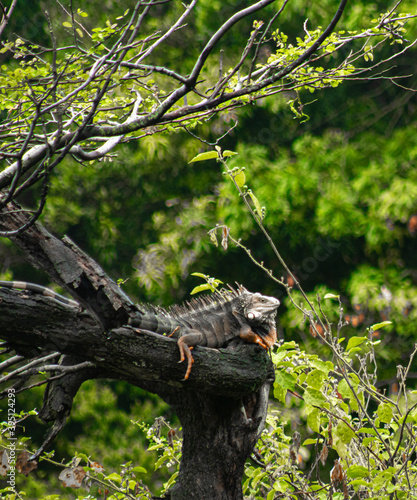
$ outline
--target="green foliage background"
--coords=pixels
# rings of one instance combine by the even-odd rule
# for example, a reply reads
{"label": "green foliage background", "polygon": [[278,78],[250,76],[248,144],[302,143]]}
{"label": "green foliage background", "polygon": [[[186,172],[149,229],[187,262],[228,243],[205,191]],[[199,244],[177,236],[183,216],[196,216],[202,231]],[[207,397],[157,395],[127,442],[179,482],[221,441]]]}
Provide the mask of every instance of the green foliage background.
{"label": "green foliage background", "polygon": [[[357,335],[370,325],[389,318],[394,324],[379,334],[382,341],[377,351],[382,388],[388,391],[398,363],[406,364],[416,342],[417,294],[417,261],[416,228],[412,223],[417,214],[416,133],[416,95],[408,89],[416,87],[416,50],[397,60],[398,74],[411,75],[395,84],[387,79],[351,82],[316,94],[300,94],[308,121],[297,120],[282,97],[264,99],[253,106],[218,117],[197,127],[192,133],[213,142],[237,121],[239,125],[222,140],[221,147],[239,152],[227,165],[245,167],[246,181],[266,209],[265,225],[279,250],[311,298],[330,292],[340,294],[349,324],[344,330],[344,336]],[[243,206],[229,179],[221,175],[220,166],[213,161],[187,164],[194,155],[208,148],[186,132],[145,137],[135,144],[120,146],[113,160],[81,166],[68,157],[53,173],[50,193],[42,222],[56,233],[69,235],[116,279],[126,280],[124,287],[128,294],[138,300],[164,305],[182,301],[198,283],[189,274],[199,271],[221,279],[225,283],[242,282],[248,289],[283,298],[285,293],[248,260],[243,251],[230,246],[227,252],[213,245],[206,233],[218,223],[228,225],[236,238],[242,238],[246,246],[280,278],[283,272]],[[56,442],[57,460],[69,459],[78,449],[110,468],[129,460],[152,471],[153,458],[144,452],[144,439],[129,420],[148,421],[159,415],[176,422],[166,405],[148,394],[112,381],[108,384],[91,382],[81,389],[68,425]],[[194,58],[221,19],[248,2],[225,2],[200,1],[190,30],[173,37],[168,50],[158,52],[155,64],[174,66],[178,57],[192,68]],[[288,3],[279,25],[289,37],[303,36],[303,23],[307,16],[312,27],[326,24],[338,1],[308,2],[297,0]],[[9,31],[44,44],[49,43],[47,26],[37,0],[18,4]],[[279,333],[282,339],[300,341],[308,351],[327,356],[320,342],[311,336],[307,321],[285,300],[279,315]],[[1,247],[4,266],[0,271],[10,278],[49,284],[26,264],[7,241]],[[385,8],[386,2],[355,1],[347,9],[340,28],[355,29],[365,26]],[[90,29],[122,14],[117,2],[78,2],[88,14],[87,23]],[[59,485],[47,469],[30,476],[26,487],[34,499]],[[226,60],[242,49],[249,26],[240,25],[224,42]],[[175,18],[176,4],[160,5],[157,15],[148,21],[147,31],[166,26]],[[62,25],[64,18],[57,4],[50,3],[57,37],[68,37]],[[17,400],[22,407],[40,406],[40,396],[22,394]],[[42,438],[38,425],[27,424],[36,445]],[[386,46],[374,52],[374,58],[386,57],[392,48]],[[147,479],[159,487],[162,478],[149,473]],[[412,11],[413,3],[403,4],[402,11]],[[217,72],[215,58],[207,74]],[[300,428],[306,429],[306,416],[299,421]],[[337,322],[337,310],[331,309],[332,321]],[[13,65],[18,63],[4,59],[0,64]],[[73,498],[72,493],[62,493],[61,498]]]}

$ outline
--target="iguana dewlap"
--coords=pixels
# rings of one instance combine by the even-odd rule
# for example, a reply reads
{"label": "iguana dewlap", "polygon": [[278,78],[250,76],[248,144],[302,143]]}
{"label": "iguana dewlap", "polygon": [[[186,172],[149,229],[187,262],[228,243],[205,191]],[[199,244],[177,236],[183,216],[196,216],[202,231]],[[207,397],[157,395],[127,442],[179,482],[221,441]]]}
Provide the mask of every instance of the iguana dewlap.
{"label": "iguana dewlap", "polygon": [[237,290],[216,292],[212,296],[195,299],[183,306],[174,306],[167,310],[148,306],[139,306],[139,314],[130,321],[131,325],[177,338],[177,342],[180,353],[180,361],[187,359],[188,364],[184,379],[188,379],[194,361],[191,352],[192,347],[199,345],[213,348],[225,346],[233,338],[239,337],[250,343],[255,343],[266,349],[272,347],[276,340],[276,329],[275,320],[277,309],[281,303],[278,299],[247,291],[244,287],[240,286]]}

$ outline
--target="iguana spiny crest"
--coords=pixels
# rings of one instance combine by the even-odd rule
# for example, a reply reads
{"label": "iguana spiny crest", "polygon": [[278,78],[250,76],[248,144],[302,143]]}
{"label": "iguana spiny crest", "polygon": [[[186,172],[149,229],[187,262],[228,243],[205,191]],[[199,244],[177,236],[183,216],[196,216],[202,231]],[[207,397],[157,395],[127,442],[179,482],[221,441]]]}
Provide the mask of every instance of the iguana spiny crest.
{"label": "iguana spiny crest", "polygon": [[280,304],[278,299],[257,293],[251,293],[240,285],[237,290],[233,289],[216,292],[212,295],[195,299],[182,306],[174,306],[166,310],[149,306],[138,306],[138,315],[130,321],[131,325],[178,338],[177,342],[180,353],[180,360],[188,362],[185,379],[189,377],[193,361],[191,349],[198,345],[215,348],[222,347],[234,338],[239,337],[251,343],[255,343],[266,349],[272,347],[276,340],[276,329],[275,320],[277,309]]}

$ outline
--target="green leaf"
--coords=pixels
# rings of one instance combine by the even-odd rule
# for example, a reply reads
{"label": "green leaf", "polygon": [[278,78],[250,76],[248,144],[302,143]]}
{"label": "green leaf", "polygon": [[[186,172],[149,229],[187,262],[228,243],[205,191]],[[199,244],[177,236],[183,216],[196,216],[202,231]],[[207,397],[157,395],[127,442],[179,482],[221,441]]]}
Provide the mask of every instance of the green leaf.
{"label": "green leaf", "polygon": [[[275,492],[277,491],[281,493],[285,493],[290,486],[286,480],[285,481],[285,477],[281,477],[274,483],[273,487],[273,491]],[[274,497],[273,497],[271,498],[276,498]]]}
{"label": "green leaf", "polygon": [[334,435],[336,435],[343,443],[348,444],[349,444],[352,439],[354,438],[355,434],[355,433],[345,422],[341,421],[340,420],[337,426],[334,430]]}
{"label": "green leaf", "polygon": [[62,23],[64,27],[71,28],[72,28],[72,24],[69,22],[64,22]]}
{"label": "green leaf", "polygon": [[391,324],[393,323],[390,321],[383,321],[385,322],[378,323],[371,326],[370,328],[372,331],[376,331],[382,328]]}
{"label": "green leaf", "polygon": [[395,470],[391,467],[390,466],[387,470],[379,472],[373,479],[373,486],[378,489],[384,487],[391,481],[394,474],[392,471]]}
{"label": "green leaf", "polygon": [[307,376],[305,381],[307,385],[316,389],[321,389],[322,386],[325,378],[326,378],[326,374],[322,371],[316,369],[309,372]]}
{"label": "green leaf", "polygon": [[145,468],[138,466],[131,468],[131,472],[140,473],[147,473],[147,470]]}
{"label": "green leaf", "polygon": [[76,456],[76,457],[80,459],[86,461],[84,462],[89,463],[89,459],[87,455],[83,453],[78,453],[77,451]]}
{"label": "green leaf", "polygon": [[377,414],[381,422],[386,423],[390,423],[392,419],[393,415],[393,410],[392,408],[389,404],[383,403],[379,405],[377,410]]}
{"label": "green leaf", "polygon": [[339,295],[331,294],[332,293],[327,293],[324,297],[324,299],[330,298],[335,299],[339,299],[340,297]]}
{"label": "green leaf", "polygon": [[122,481],[122,479],[120,475],[116,473],[113,473],[105,477],[105,480],[110,480],[121,483]]}
{"label": "green leaf", "polygon": [[326,362],[319,360],[312,360],[311,363],[312,367],[313,366],[327,375],[328,375],[329,371],[334,369],[334,366],[332,362],[330,361],[326,361]]}
{"label": "green leaf", "polygon": [[375,438],[373,437],[367,437],[362,440],[362,444],[365,448],[366,447],[370,445],[375,442]]}
{"label": "green leaf", "polygon": [[313,406],[317,406],[319,407],[323,406],[326,402],[326,400],[321,391],[311,388],[307,388],[305,392],[304,393],[303,398],[305,402]]}
{"label": "green leaf", "polygon": [[156,461],[154,468],[156,470],[160,468],[166,462],[170,460],[170,457],[164,454]]}
{"label": "green leaf", "polygon": [[312,430],[317,433],[321,432],[320,431],[321,413],[319,409],[314,407],[313,411],[310,412],[307,417],[307,423]]}
{"label": "green leaf", "polygon": [[230,157],[238,154],[239,153],[228,150],[225,150],[222,155],[224,157]]}
{"label": "green leaf", "polygon": [[204,279],[205,279],[209,276],[201,273],[195,272],[191,274],[193,275],[192,276],[200,277]]}
{"label": "green leaf", "polygon": [[271,489],[267,495],[266,500],[274,500],[275,496],[275,491],[273,488],[272,491]]}
{"label": "green leaf", "polygon": [[174,484],[179,472],[177,470],[171,477],[168,481],[168,482],[164,484],[165,491],[166,490],[167,490]]}
{"label": "green leaf", "polygon": [[278,370],[276,372],[276,377],[275,384],[277,384],[284,389],[289,389],[293,391],[295,390],[296,379],[295,376],[291,374],[284,371]]}
{"label": "green leaf", "polygon": [[216,160],[219,156],[217,151],[211,151],[207,152],[201,153],[194,157],[189,163],[201,161],[203,161],[216,158]]}
{"label": "green leaf", "polygon": [[317,443],[317,439],[309,438],[305,440],[302,444],[302,446],[305,446],[313,444],[315,445]]}
{"label": "green leaf", "polygon": [[[354,488],[360,486],[369,487],[369,483],[366,481],[362,479],[356,479],[352,481],[348,484]],[[355,490],[356,492],[356,489]]]}
{"label": "green leaf", "polygon": [[284,349],[295,349],[299,346],[298,345],[295,341],[286,341],[288,342],[284,342],[278,349],[278,352]]}
{"label": "green leaf", "polygon": [[370,475],[369,471],[366,467],[358,465],[352,465],[352,466],[348,468],[346,472],[348,477],[353,479],[367,477]]}
{"label": "green leaf", "polygon": [[376,429],[363,427],[356,432],[360,433],[364,433],[369,434],[376,436],[377,434],[375,430]]}
{"label": "green leaf", "polygon": [[193,295],[200,292],[209,290],[212,291],[213,291],[213,286],[207,283],[195,287],[190,293],[190,295]]}
{"label": "green leaf", "polygon": [[241,188],[245,185],[246,179],[244,172],[242,170],[237,173],[237,174],[233,176],[233,178],[237,185]]}
{"label": "green leaf", "polygon": [[285,402],[287,390],[277,384],[274,384],[274,398],[275,398],[279,401],[285,404]]}
{"label": "green leaf", "polygon": [[344,398],[351,398],[353,397],[353,393],[345,379],[341,379],[338,385],[338,391],[342,396]]}
{"label": "green leaf", "polygon": [[248,193],[250,196],[254,204],[255,208],[256,211],[259,217],[262,218],[262,208],[256,196],[250,191],[248,191]]}
{"label": "green leaf", "polygon": [[368,339],[365,337],[360,337],[354,336],[349,339],[348,344],[346,349],[349,351],[351,349],[360,345]]}

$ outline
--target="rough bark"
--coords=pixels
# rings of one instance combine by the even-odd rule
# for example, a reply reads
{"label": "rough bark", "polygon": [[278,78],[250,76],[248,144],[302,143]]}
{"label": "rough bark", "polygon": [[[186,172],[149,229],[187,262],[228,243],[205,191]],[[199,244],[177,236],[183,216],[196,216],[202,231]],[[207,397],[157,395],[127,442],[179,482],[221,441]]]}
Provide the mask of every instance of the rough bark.
{"label": "rough bark", "polygon": [[182,424],[184,432],[182,451],[183,455],[177,482],[171,491],[171,500],[196,500],[201,499],[236,500],[242,499],[242,479],[245,463],[256,443],[264,426],[270,385],[272,379],[265,381],[258,391],[249,394],[245,397],[236,399],[209,395],[202,393],[184,393],[172,404]]}
{"label": "rough bark", "polygon": [[[240,500],[242,496],[241,484],[244,465],[262,430],[265,420],[269,387],[273,377],[272,363],[262,349],[254,345],[240,345],[226,349],[210,349],[197,346],[193,352],[195,362],[188,380],[184,381],[185,363],[178,364],[179,354],[175,340],[153,333],[127,326],[127,321],[136,308],[119,287],[106,276],[103,270],[68,239],[57,239],[36,223],[26,231],[13,238],[35,266],[41,268],[56,282],[65,287],[84,309],[79,311],[61,306],[45,297],[24,291],[0,289],[0,338],[28,359],[35,359],[55,352],[64,356],[56,368],[63,378],[52,380],[47,389],[41,416],[46,421],[54,421],[40,453],[53,440],[63,426],[71,410],[73,398],[84,380],[97,377],[120,379],[159,395],[173,407],[182,423],[184,436],[182,461],[177,482],[171,492],[171,500]],[[22,225],[23,212],[15,211],[15,217],[11,216],[9,206],[9,214],[0,219],[0,228],[10,230]],[[60,372],[60,368],[76,370]]]}

